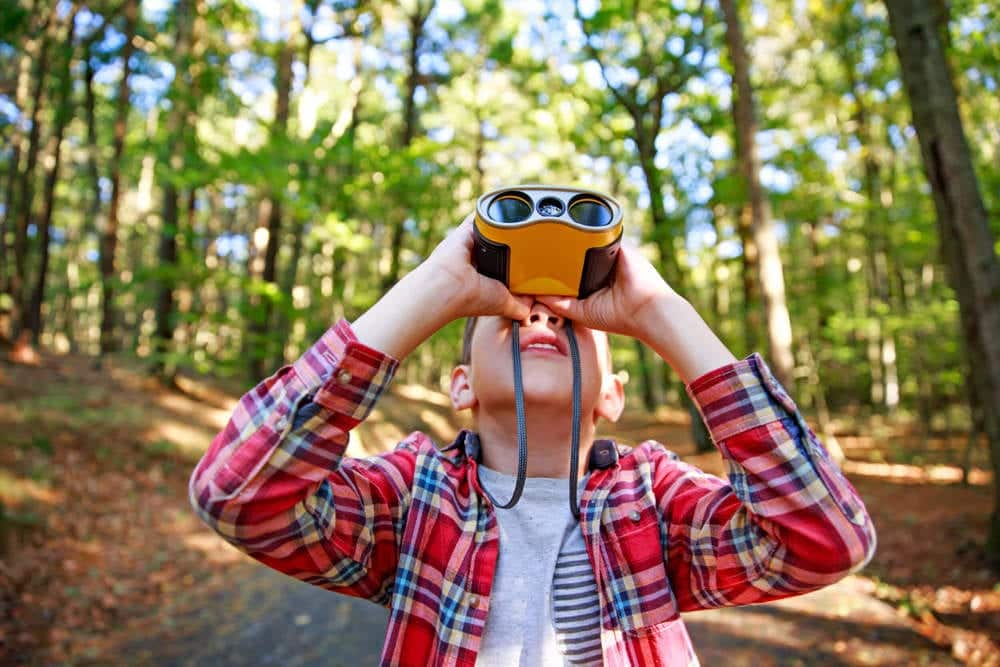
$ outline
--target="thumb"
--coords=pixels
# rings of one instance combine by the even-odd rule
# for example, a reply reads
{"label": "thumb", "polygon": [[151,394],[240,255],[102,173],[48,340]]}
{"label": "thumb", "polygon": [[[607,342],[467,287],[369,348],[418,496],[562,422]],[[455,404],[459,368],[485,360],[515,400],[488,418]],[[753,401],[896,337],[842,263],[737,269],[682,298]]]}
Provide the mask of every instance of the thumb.
{"label": "thumb", "polygon": [[531,314],[531,300],[513,295],[504,288],[506,294],[501,309],[501,315],[506,318],[520,322],[526,320]]}
{"label": "thumb", "polygon": [[486,304],[483,314],[498,315],[519,321],[527,318],[530,314],[530,301],[513,295],[504,284],[494,279],[479,275],[480,289]]}

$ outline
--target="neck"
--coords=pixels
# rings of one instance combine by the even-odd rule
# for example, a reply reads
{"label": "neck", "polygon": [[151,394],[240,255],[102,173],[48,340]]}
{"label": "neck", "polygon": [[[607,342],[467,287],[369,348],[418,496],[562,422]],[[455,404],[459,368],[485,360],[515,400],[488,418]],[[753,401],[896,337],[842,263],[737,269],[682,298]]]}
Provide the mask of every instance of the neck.
{"label": "neck", "polygon": [[[527,407],[526,412],[526,428],[528,455],[527,477],[569,478],[570,474],[570,454],[572,439],[571,421],[565,410],[548,411]],[[480,442],[483,465],[507,475],[516,475],[518,459],[518,434],[516,413],[513,409],[508,412],[491,412],[477,415],[476,427]],[[577,475],[582,478],[587,469],[586,458],[595,436],[595,425],[593,419],[581,418],[579,441],[580,458]]]}

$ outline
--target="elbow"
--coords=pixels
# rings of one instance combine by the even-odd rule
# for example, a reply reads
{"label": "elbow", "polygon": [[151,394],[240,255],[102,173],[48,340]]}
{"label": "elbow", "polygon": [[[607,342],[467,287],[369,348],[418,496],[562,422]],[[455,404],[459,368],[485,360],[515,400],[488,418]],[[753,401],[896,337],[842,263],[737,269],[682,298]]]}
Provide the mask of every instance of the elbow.
{"label": "elbow", "polygon": [[874,556],[877,545],[877,535],[871,519],[865,512],[862,526],[852,522],[838,522],[834,524],[815,524],[804,530],[797,532],[785,540],[786,552],[785,557],[794,560],[800,581],[811,590],[832,584],[865,568]]}
{"label": "elbow", "polygon": [[202,459],[192,473],[188,483],[188,501],[190,506],[199,519],[214,531],[228,541],[233,542],[235,527],[234,522],[222,520],[222,516],[227,507],[226,497],[220,496],[219,489],[206,469],[206,460]]}
{"label": "elbow", "polygon": [[877,546],[877,533],[873,522],[867,512],[863,512],[864,520],[863,526],[857,527],[854,533],[856,539],[851,542],[848,561],[849,567],[845,575],[858,572],[865,568],[874,557]]}
{"label": "elbow", "polygon": [[847,522],[838,516],[832,523],[827,531],[831,545],[831,552],[837,554],[840,565],[841,578],[858,572],[865,568],[874,556],[877,546],[877,533],[873,522],[864,505],[859,502],[851,508],[851,513],[845,512]]}

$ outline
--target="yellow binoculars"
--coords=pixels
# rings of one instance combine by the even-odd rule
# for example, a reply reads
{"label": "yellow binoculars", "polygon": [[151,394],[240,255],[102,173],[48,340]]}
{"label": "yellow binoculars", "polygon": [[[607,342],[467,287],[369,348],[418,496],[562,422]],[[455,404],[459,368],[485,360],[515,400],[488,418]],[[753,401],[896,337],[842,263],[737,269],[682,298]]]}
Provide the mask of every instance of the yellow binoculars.
{"label": "yellow binoculars", "polygon": [[563,186],[518,185],[487,192],[478,199],[474,219],[475,246],[473,259],[479,273],[503,282],[513,294],[574,296],[581,299],[609,284],[614,274],[622,233],[622,208],[615,199],[602,193]]}

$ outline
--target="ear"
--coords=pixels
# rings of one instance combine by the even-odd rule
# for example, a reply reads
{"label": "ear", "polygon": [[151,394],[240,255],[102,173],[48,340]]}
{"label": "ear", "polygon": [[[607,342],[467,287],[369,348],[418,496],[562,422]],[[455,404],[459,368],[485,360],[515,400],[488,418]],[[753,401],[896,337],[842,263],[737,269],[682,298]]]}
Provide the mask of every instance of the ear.
{"label": "ear", "polygon": [[471,368],[467,365],[463,364],[455,367],[452,372],[451,376],[450,391],[450,397],[454,410],[459,411],[474,408],[478,403],[470,381]]}
{"label": "ear", "polygon": [[601,392],[594,410],[595,418],[603,418],[613,423],[618,421],[623,411],[625,399],[623,381],[617,373],[606,373],[603,378]]}

